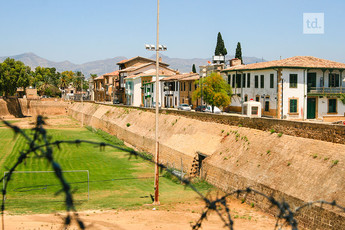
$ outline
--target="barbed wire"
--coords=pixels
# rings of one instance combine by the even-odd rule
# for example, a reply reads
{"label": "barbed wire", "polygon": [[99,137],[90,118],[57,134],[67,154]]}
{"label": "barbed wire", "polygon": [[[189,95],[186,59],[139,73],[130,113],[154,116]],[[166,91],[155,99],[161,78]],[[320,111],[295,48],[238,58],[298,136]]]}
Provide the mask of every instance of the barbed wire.
{"label": "barbed wire", "polygon": [[200,218],[190,227],[194,230],[201,229],[203,223],[211,212],[215,212],[224,224],[224,228],[233,230],[234,221],[232,217],[229,203],[227,199],[231,196],[237,196],[244,195],[242,202],[245,202],[248,195],[253,194],[261,196],[271,203],[271,208],[275,207],[277,209],[276,222],[274,229],[281,229],[285,226],[290,226],[292,230],[298,230],[298,222],[295,217],[303,209],[311,206],[315,204],[320,204],[321,208],[325,205],[338,208],[340,211],[345,212],[345,207],[339,205],[334,201],[330,202],[322,200],[308,202],[292,210],[287,202],[278,200],[259,191],[253,189],[249,187],[233,191],[214,199],[208,195],[203,195],[193,184],[191,178],[183,178],[173,169],[162,163],[156,162],[152,159],[149,159],[138,152],[127,147],[123,147],[104,142],[98,142],[86,140],[59,140],[51,142],[46,130],[43,126],[45,124],[42,116],[38,116],[35,127],[32,130],[32,138],[28,135],[20,128],[4,120],[3,123],[14,131],[14,135],[20,135],[24,137],[28,143],[28,149],[21,151],[17,160],[5,176],[0,179],[0,182],[5,181],[2,191],[2,202],[1,206],[2,224],[2,230],[5,229],[4,213],[5,209],[5,200],[7,188],[13,173],[19,165],[23,163],[29,156],[32,152],[37,158],[45,158],[51,165],[60,183],[61,188],[56,194],[65,193],[65,203],[67,215],[64,219],[64,228],[68,227],[74,219],[80,229],[85,229],[86,227],[82,220],[81,220],[75,207],[70,185],[66,180],[63,175],[61,166],[54,160],[53,153],[53,147],[57,147],[60,151],[62,144],[73,144],[77,147],[83,144],[87,144],[99,146],[101,152],[108,147],[127,152],[129,161],[133,157],[138,157],[157,165],[163,170],[173,175],[187,187],[191,188],[205,203],[204,211],[201,213]]}

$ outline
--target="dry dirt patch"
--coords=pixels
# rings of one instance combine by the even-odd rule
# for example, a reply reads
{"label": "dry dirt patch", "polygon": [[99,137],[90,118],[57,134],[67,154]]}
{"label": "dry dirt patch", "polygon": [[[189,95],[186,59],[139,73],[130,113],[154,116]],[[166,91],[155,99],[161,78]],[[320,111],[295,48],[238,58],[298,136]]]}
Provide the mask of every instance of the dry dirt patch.
{"label": "dry dirt patch", "polygon": [[[117,210],[105,211],[93,210],[80,212],[80,216],[89,229],[101,230],[110,229],[135,229],[140,230],[163,229],[167,230],[184,229],[191,229],[191,224],[198,220],[201,214],[203,205],[201,202],[185,204],[164,205],[156,207],[155,211],[153,206],[146,206],[139,210]],[[238,200],[231,200],[230,205],[231,211],[234,222],[234,229],[258,229],[269,230],[274,229],[275,219],[245,204],[241,204]],[[19,229],[32,230],[37,229],[62,229],[63,219],[64,214],[40,214],[36,215],[5,216],[6,229]],[[223,223],[215,213],[208,216],[207,220],[203,222],[202,229],[208,229],[212,230],[221,229],[225,229]],[[69,229],[78,229],[74,223]]]}

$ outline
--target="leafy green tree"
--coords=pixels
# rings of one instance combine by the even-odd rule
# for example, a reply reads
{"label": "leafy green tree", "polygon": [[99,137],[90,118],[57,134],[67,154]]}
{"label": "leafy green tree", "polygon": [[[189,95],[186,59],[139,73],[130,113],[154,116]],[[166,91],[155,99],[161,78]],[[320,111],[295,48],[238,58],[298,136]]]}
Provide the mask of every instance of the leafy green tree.
{"label": "leafy green tree", "polygon": [[221,34],[219,31],[217,38],[217,42],[215,50],[215,55],[218,56],[223,56],[227,55],[227,49],[225,47],[224,42],[222,38]]}
{"label": "leafy green tree", "polygon": [[72,83],[75,76],[75,73],[72,71],[63,71],[61,74],[66,76],[67,78],[66,77],[67,81],[67,84],[71,83],[71,81]]}
{"label": "leafy green tree", "polygon": [[214,106],[220,107],[224,107],[229,106],[231,102],[232,90],[231,86],[224,80],[222,76],[218,73],[213,72],[213,73],[205,78],[202,78],[196,83],[200,85],[194,92],[193,95],[193,99],[194,101],[201,97],[202,95],[203,100],[208,104],[212,106],[212,113],[214,110]]}
{"label": "leafy green tree", "polygon": [[243,64],[242,53],[241,49],[241,45],[239,41],[237,44],[237,46],[235,55],[235,59],[236,58],[240,59],[242,64]]}
{"label": "leafy green tree", "polygon": [[194,73],[197,73],[196,69],[195,64],[193,64],[192,69],[193,74]]}
{"label": "leafy green tree", "polygon": [[0,63],[0,91],[4,92],[5,96],[14,95],[16,92],[18,87],[22,87],[25,88],[29,86],[30,82],[30,77],[31,71],[30,67],[24,65],[21,61],[17,61],[13,59],[9,58],[8,58],[2,63]]}

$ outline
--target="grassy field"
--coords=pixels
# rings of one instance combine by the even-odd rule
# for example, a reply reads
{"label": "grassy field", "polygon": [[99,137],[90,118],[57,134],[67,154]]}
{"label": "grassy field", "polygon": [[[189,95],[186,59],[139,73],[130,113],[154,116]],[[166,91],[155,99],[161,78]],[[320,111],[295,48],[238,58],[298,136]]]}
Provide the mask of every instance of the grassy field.
{"label": "grassy field", "polygon": [[[75,192],[75,198],[77,202],[77,210],[94,209],[128,209],[141,207],[152,202],[149,194],[153,194],[153,165],[139,158],[128,159],[128,153],[108,148],[103,151],[92,145],[83,144],[78,147],[74,145],[62,145],[61,150],[55,149],[54,154],[55,159],[59,162],[64,170],[89,170],[90,176],[90,201],[87,200],[87,173],[64,173]],[[15,174],[8,190],[6,204],[6,210],[11,213],[47,213],[64,209],[62,195],[54,195],[59,189],[58,182],[52,173],[40,174]],[[26,143],[24,139],[19,136],[14,139],[12,131],[7,129],[0,129],[0,174],[3,175],[5,171],[13,165],[19,155],[19,151],[25,147]],[[160,201],[166,205],[177,203],[191,202],[196,199],[197,195],[189,189],[165,177],[160,178]],[[82,139],[100,142],[104,141],[114,143],[123,147],[123,143],[114,137],[102,132],[95,133],[83,128],[77,128],[72,130],[54,129],[48,130],[48,134],[52,136],[52,140],[67,140]],[[48,171],[52,170],[45,160],[32,157],[17,169],[17,171]],[[201,182],[198,187],[205,192],[210,187]]]}

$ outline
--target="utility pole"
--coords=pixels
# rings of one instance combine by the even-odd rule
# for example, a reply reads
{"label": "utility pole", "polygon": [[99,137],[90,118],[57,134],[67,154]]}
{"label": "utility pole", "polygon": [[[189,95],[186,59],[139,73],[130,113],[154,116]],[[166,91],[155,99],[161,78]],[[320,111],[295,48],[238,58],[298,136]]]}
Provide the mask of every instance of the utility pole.
{"label": "utility pole", "polygon": [[145,46],[147,50],[152,51],[156,51],[156,71],[155,98],[156,103],[155,108],[155,162],[155,173],[154,188],[155,192],[153,205],[158,205],[160,204],[159,199],[159,165],[158,167],[159,161],[159,126],[159,73],[159,51],[166,51],[167,47],[164,45],[159,45],[159,0],[157,0],[157,35],[156,46],[147,44]]}
{"label": "utility pole", "polygon": [[81,122],[81,127],[83,127],[84,120],[83,111],[83,81],[82,76],[80,76],[81,80],[81,102],[82,106],[81,117],[82,115]]}
{"label": "utility pole", "polygon": [[158,134],[159,118],[159,0],[157,0],[157,30],[156,51],[156,96],[155,94],[156,100],[156,117],[155,122],[156,120],[155,131],[155,138],[156,142],[155,151],[155,176],[154,187],[155,191],[154,198],[154,205],[158,205],[160,204],[159,199],[159,169],[158,165],[159,161],[159,138]]}

